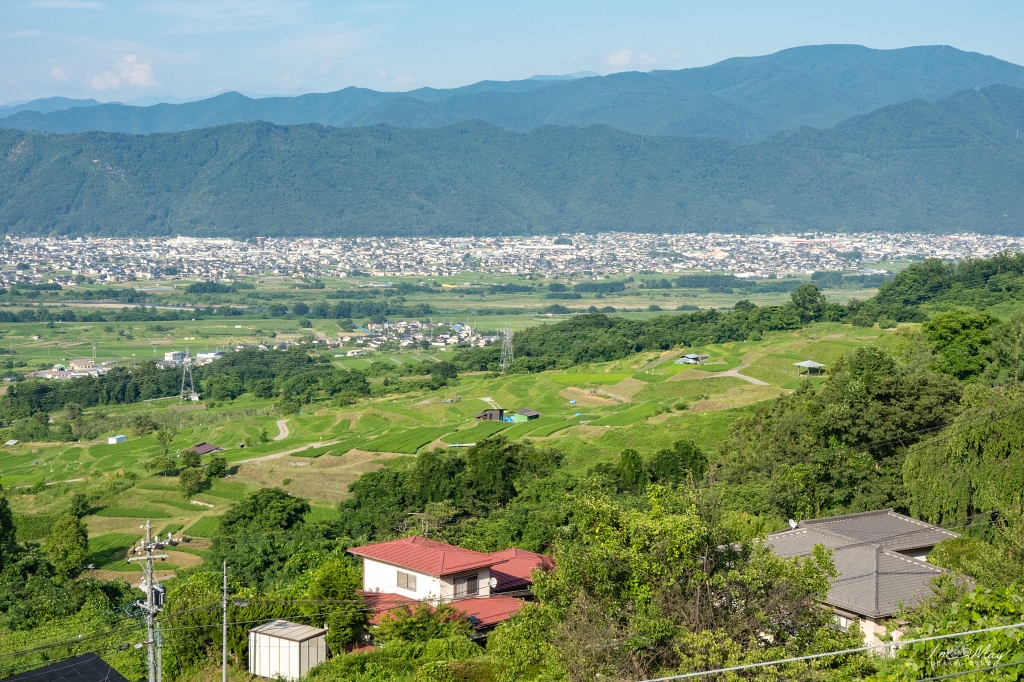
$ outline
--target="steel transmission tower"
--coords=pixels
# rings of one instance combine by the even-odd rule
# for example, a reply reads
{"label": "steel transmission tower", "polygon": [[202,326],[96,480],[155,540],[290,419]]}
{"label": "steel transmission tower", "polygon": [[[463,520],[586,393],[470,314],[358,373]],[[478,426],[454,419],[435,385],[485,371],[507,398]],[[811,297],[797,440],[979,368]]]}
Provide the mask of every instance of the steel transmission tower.
{"label": "steel transmission tower", "polygon": [[510,324],[506,324],[504,330],[501,355],[499,365],[500,370],[503,374],[512,364],[514,359],[513,355],[512,338],[513,338]]}
{"label": "steel transmission tower", "polygon": [[180,395],[180,402],[187,400],[194,401],[198,399],[198,395],[194,389],[194,385],[191,367],[191,358],[187,351],[183,360],[183,373],[181,390]]}

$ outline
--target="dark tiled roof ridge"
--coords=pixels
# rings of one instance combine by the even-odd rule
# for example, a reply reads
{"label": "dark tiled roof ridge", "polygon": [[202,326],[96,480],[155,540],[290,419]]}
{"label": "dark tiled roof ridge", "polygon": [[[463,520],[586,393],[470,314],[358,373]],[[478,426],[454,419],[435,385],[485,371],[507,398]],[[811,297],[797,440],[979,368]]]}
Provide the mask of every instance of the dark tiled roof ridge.
{"label": "dark tiled roof ridge", "polygon": [[831,529],[817,528],[806,528],[798,526],[795,528],[789,528],[770,533],[768,537],[804,534],[812,534],[828,536],[838,540],[848,543],[841,546],[850,546],[862,544],[863,542],[853,537],[839,533]]}
{"label": "dark tiled roof ridge", "polygon": [[[798,522],[798,526],[806,524],[809,525],[817,525],[832,522],[839,520],[846,520],[861,517],[865,517],[887,515],[891,513],[896,514],[902,517],[904,516],[895,512],[893,508],[887,508],[887,509],[858,512],[834,516],[823,517],[814,519],[803,520]],[[911,517],[903,517],[909,519]]]}

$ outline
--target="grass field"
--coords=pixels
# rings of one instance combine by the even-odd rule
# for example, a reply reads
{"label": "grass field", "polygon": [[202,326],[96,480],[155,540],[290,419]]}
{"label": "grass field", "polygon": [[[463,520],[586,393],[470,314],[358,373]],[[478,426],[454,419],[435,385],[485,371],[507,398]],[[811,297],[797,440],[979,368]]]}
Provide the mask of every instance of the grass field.
{"label": "grass field", "polygon": [[186,535],[204,538],[208,538],[213,536],[219,527],[219,516],[204,516],[183,531]]}
{"label": "grass field", "polygon": [[127,518],[142,519],[165,518],[171,518],[172,514],[150,507],[106,507],[96,512],[97,516],[113,518]]}
{"label": "grass field", "polygon": [[372,452],[393,452],[407,454],[415,454],[419,448],[443,436],[452,429],[448,427],[421,427],[393,434],[388,434],[372,440],[362,445],[360,449]]}
{"label": "grass field", "polygon": [[89,539],[89,555],[86,563],[93,564],[97,569],[118,570],[124,570],[127,566],[126,558],[128,552],[140,539],[142,535],[122,533],[111,533]]}
{"label": "grass field", "polygon": [[[860,329],[836,323],[821,323],[796,331],[767,333],[759,340],[637,354],[621,360],[527,375],[466,374],[457,387],[387,396],[337,408],[326,401],[303,406],[302,414],[279,415],[270,401],[260,401],[247,394],[207,409],[179,411],[174,400],[102,407],[111,431],[88,443],[22,443],[0,450],[0,480],[19,520],[19,540],[44,541],[53,519],[67,509],[72,493],[86,490],[95,501],[93,513],[85,518],[91,536],[90,555],[108,559],[122,549],[126,537],[137,538],[139,523],[152,518],[155,527],[205,539],[216,531],[219,514],[259,486],[277,486],[316,502],[308,520],[328,520],[336,513],[331,505],[346,497],[348,483],[395,455],[411,455],[437,441],[448,444],[479,442],[495,434],[561,449],[571,470],[583,472],[598,462],[613,462],[625,447],[648,455],[686,437],[712,452],[732,423],[755,404],[792,390],[803,381],[792,364],[810,358],[831,366],[845,353],[862,345],[898,343],[899,330]],[[103,332],[103,324],[13,325],[4,337],[19,358],[44,364],[91,354],[95,339],[98,358],[152,357],[183,344],[185,336],[201,338],[191,351],[253,341],[256,329],[285,339],[301,333],[294,319],[244,320],[229,325],[217,320],[169,323],[170,332],[155,332],[147,323],[114,325],[134,338]],[[137,414],[173,418],[178,433],[170,447],[172,455],[203,440],[220,446],[233,471],[230,478],[217,480],[193,498],[210,506],[194,505],[179,495],[176,476],[151,475],[145,464],[163,451],[152,434],[136,436],[129,427]],[[474,421],[473,415],[493,404],[512,410],[530,407],[542,413],[538,420],[519,424]],[[444,350],[375,353],[373,358],[402,362],[444,358]],[[530,315],[494,315],[473,322],[487,324],[509,319],[515,328],[554,321],[558,316],[536,320]],[[258,441],[261,429],[274,438],[281,418],[287,418],[288,438],[240,448],[239,443]],[[685,352],[707,353],[710,359],[702,366],[676,365],[674,360]],[[338,334],[336,321],[313,320],[315,332]],[[354,366],[368,366],[365,358],[337,358],[336,363]],[[108,446],[106,436],[125,432],[126,442]],[[629,312],[627,316],[648,317],[654,313]],[[620,299],[636,308],[636,297]],[[765,382],[767,386],[755,385],[742,376]],[[459,402],[441,402],[458,394]]]}
{"label": "grass field", "polygon": [[505,430],[512,426],[512,423],[501,421],[483,421],[469,428],[444,435],[441,439],[444,443],[455,444],[476,443]]}

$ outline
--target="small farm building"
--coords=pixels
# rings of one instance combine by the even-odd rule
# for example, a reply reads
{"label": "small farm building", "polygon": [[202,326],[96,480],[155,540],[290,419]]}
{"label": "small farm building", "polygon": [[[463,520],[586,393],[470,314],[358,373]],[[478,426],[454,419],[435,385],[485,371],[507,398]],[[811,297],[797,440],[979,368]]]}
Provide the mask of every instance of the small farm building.
{"label": "small farm building", "polygon": [[108,437],[108,444],[114,444],[126,442],[126,435],[115,435]]}
{"label": "small farm building", "polygon": [[493,409],[488,409],[476,414],[474,418],[484,421],[503,421],[504,417],[504,409],[500,408],[495,408]]}
{"label": "small farm building", "polygon": [[281,620],[276,620],[254,628],[249,631],[249,670],[252,675],[275,679],[279,678],[290,682],[302,678],[315,666],[327,660],[328,651],[325,638],[328,630]]}
{"label": "small farm building", "polygon": [[511,421],[516,422],[525,422],[539,418],[540,413],[532,409],[519,409],[512,413],[511,417]]}
{"label": "small farm building", "polygon": [[675,364],[701,364],[709,359],[709,356],[705,354],[687,354],[682,356],[675,361]]}

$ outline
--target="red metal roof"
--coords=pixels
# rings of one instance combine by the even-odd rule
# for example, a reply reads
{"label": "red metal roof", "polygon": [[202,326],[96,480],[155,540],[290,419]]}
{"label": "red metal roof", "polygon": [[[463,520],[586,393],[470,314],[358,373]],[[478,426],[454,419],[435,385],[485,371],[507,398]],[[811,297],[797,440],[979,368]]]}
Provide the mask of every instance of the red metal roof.
{"label": "red metal roof", "polygon": [[441,576],[488,566],[502,560],[490,555],[419,537],[407,537],[398,539],[349,549],[350,553],[428,575]]}
{"label": "red metal roof", "polygon": [[[515,597],[496,595],[497,596],[468,598],[450,602],[450,605],[469,619],[475,628],[489,627],[509,618],[521,609],[523,602]],[[359,592],[368,608],[373,609],[374,613],[370,618],[371,624],[378,625],[384,614],[401,607],[410,607],[421,602],[397,594],[389,593]]]}
{"label": "red metal roof", "polygon": [[514,597],[505,596],[484,597],[465,599],[454,602],[450,605],[470,619],[475,628],[489,627],[508,619],[522,608],[523,601]]}
{"label": "red metal roof", "polygon": [[374,612],[370,619],[371,624],[378,624],[383,614],[401,606],[409,606],[419,603],[415,600],[395,593],[357,591],[362,597],[366,606]]}
{"label": "red metal roof", "polygon": [[493,591],[499,592],[525,588],[532,583],[531,573],[539,567],[549,570],[554,568],[554,561],[548,556],[515,548],[511,548],[499,552],[491,553],[490,558],[498,560],[491,566],[490,575],[498,582]]}

